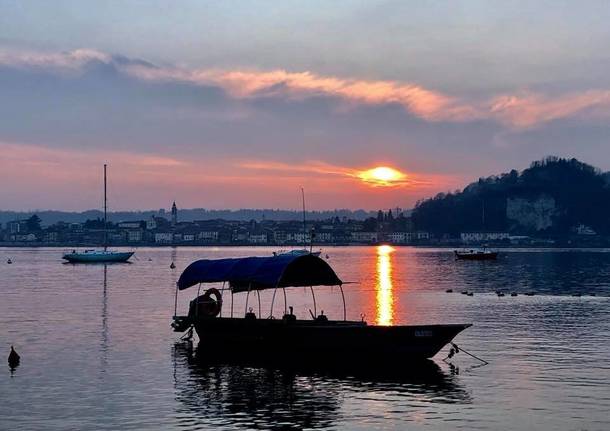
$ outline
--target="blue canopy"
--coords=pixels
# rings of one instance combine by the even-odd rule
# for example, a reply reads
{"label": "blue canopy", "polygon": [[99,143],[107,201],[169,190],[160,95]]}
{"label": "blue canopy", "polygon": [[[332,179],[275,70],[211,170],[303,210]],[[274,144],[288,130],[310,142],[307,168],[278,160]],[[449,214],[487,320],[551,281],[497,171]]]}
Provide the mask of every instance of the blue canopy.
{"label": "blue canopy", "polygon": [[250,290],[259,290],[280,287],[314,286],[323,285],[342,285],[341,281],[330,266],[322,259],[311,254],[305,255],[281,255],[270,257],[253,257],[210,260],[204,259],[193,262],[182,273],[177,283],[180,291],[200,283],[228,282],[233,292],[240,292]]}

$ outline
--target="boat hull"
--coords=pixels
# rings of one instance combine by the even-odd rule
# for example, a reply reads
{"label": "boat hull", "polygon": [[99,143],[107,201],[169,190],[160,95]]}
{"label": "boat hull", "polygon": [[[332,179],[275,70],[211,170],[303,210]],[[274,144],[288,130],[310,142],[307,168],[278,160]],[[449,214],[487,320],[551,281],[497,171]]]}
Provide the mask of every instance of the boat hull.
{"label": "boat hull", "polygon": [[195,321],[194,325],[200,340],[200,355],[214,357],[225,356],[229,358],[241,357],[249,360],[270,361],[279,359],[300,362],[316,362],[321,359],[325,363],[343,363],[347,361],[369,363],[379,361],[403,361],[421,360],[433,357],[459,333],[471,325],[460,324],[411,326],[374,326],[359,322],[332,321],[321,323],[313,321],[301,321],[291,322],[269,319],[208,318]]}
{"label": "boat hull", "polygon": [[108,252],[104,253],[69,253],[64,255],[63,259],[68,261],[70,263],[98,263],[121,262],[127,262],[135,252]]}
{"label": "boat hull", "polygon": [[462,253],[455,251],[455,257],[460,260],[496,260],[498,256],[497,252],[472,253]]}

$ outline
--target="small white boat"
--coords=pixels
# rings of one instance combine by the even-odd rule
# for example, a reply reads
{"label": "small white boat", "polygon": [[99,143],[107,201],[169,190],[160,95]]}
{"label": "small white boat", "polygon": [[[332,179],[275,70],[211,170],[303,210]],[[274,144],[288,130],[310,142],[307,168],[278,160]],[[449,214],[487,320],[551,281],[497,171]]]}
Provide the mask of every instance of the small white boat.
{"label": "small white boat", "polygon": [[73,252],[64,254],[63,259],[73,263],[85,263],[108,262],[126,262],[135,252],[123,252],[108,250],[97,250],[89,249],[81,252],[73,251]]}
{"label": "small white boat", "polygon": [[106,175],[107,165],[104,163],[104,243],[103,250],[88,249],[83,251],[78,251],[74,250],[71,252],[63,255],[62,259],[66,260],[71,263],[91,263],[114,262],[126,262],[135,252],[123,252],[108,250],[107,247],[107,233],[106,229],[107,223],[107,180]]}

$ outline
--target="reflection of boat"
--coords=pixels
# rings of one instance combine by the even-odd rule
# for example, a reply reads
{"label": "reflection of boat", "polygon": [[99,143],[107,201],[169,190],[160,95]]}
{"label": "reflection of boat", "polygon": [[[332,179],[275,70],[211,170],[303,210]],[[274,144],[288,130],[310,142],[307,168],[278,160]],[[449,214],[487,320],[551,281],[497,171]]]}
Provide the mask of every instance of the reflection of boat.
{"label": "reflection of boat", "polygon": [[437,404],[470,403],[471,399],[467,391],[459,385],[458,378],[454,375],[443,372],[437,364],[429,360],[422,361],[415,367],[402,364],[366,368],[350,366],[350,361],[337,368],[299,366],[277,357],[274,364],[252,362],[241,356],[235,356],[229,361],[219,360],[202,342],[196,350],[191,343],[176,343],[173,350],[175,389],[176,400],[193,414],[189,415],[201,427],[223,424],[229,428],[294,429],[336,427],[345,394],[360,394],[378,397],[391,396],[393,404],[399,403],[412,405],[412,401]]}
{"label": "reflection of boat", "polygon": [[126,262],[135,252],[124,252],[112,251],[107,249],[107,188],[106,173],[107,165],[104,164],[104,234],[104,245],[103,250],[85,250],[81,252],[74,250],[72,252],[64,254],[63,259],[71,263],[88,263],[111,262]]}
{"label": "reflection of boat", "polygon": [[454,250],[454,254],[456,259],[465,260],[495,260],[498,256],[498,252],[485,249],[469,249],[467,250]]}
{"label": "reflection of boat", "polygon": [[[400,361],[425,359],[433,356],[470,324],[454,324],[407,326],[383,326],[369,325],[363,321],[346,321],[345,299],[343,298],[343,320],[330,320],[322,314],[317,315],[315,299],[311,320],[299,320],[292,312],[292,307],[287,307],[285,287],[339,286],[343,297],[342,282],[328,264],[321,258],[309,254],[298,256],[252,257],[235,259],[199,260],[188,266],[178,279],[176,292],[201,283],[227,282],[231,294],[245,292],[257,291],[265,289],[274,289],[270,317],[261,319],[260,308],[258,318],[251,310],[242,318],[234,318],[231,306],[231,317],[219,317],[222,305],[222,294],[216,289],[210,289],[190,303],[189,315],[185,316],[174,315],[173,329],[182,332],[194,326],[202,344],[211,350],[226,353],[228,357],[249,355],[252,359],[269,360],[277,358],[284,360],[328,363],[349,361],[364,365],[382,358],[393,358]],[[284,315],[282,319],[273,319],[273,303],[277,289],[282,289],[284,298]]]}

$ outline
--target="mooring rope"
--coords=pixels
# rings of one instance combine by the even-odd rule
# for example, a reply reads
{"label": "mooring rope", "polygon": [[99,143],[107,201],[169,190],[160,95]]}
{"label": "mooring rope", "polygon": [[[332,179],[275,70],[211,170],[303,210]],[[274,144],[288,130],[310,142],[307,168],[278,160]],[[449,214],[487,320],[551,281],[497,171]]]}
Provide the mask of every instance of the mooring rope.
{"label": "mooring rope", "polygon": [[461,351],[483,363],[485,365],[489,364],[490,363],[486,361],[467,351],[460,347],[456,344],[454,343],[450,343],[452,347],[451,348],[447,356],[443,361],[447,362],[446,361],[446,360],[452,358],[453,356]]}

